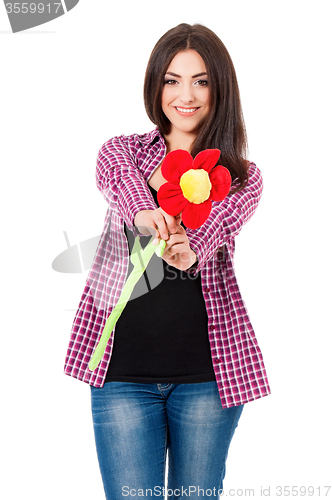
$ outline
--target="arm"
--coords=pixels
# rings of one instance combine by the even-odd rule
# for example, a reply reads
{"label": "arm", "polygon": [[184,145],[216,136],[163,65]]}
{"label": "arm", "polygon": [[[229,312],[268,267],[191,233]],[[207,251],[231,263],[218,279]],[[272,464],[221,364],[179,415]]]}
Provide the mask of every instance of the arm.
{"label": "arm", "polygon": [[129,147],[125,143],[125,136],[115,137],[103,144],[98,153],[96,171],[96,180],[97,186],[108,203],[116,206],[128,227],[133,227],[135,215],[140,211],[145,210],[154,210],[157,208],[146,182],[143,176],[139,170],[130,151]]}
{"label": "arm", "polygon": [[186,233],[189,239],[190,247],[197,255],[198,261],[196,272],[199,272],[208,260],[212,257],[214,253],[232,238],[239,234],[241,229],[250,219],[254,213],[257,207],[262,194],[263,184],[262,176],[260,171],[254,163],[250,163],[249,174],[249,179],[245,188],[239,192],[228,196],[221,202],[214,202],[211,213],[206,223],[197,230],[193,230],[187,229]]}

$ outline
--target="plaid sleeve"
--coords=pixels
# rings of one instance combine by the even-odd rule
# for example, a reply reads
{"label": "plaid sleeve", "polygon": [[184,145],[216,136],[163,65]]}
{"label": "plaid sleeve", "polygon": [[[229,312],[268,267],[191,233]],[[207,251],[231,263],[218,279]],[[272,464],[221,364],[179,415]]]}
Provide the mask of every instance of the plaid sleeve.
{"label": "plaid sleeve", "polygon": [[102,192],[104,199],[111,205],[115,205],[128,227],[134,227],[134,219],[137,213],[142,210],[153,210],[157,208],[146,182],[135,161],[135,159],[132,155],[125,136],[115,137],[103,144],[98,153],[96,169],[96,181],[98,189]]}
{"label": "plaid sleeve", "polygon": [[198,273],[208,260],[212,257],[214,253],[232,238],[238,234],[243,226],[248,222],[254,213],[257,207],[262,194],[263,186],[263,182],[261,172],[254,163],[250,163],[248,183],[243,190],[228,196],[221,202],[213,202],[211,213],[208,219],[199,229],[186,231],[191,246],[198,258],[198,263],[195,274]]}

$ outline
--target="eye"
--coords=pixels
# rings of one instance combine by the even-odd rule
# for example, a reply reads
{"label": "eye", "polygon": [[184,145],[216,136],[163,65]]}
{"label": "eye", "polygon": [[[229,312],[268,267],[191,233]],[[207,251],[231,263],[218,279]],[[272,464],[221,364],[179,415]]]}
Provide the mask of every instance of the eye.
{"label": "eye", "polygon": [[195,82],[195,86],[197,84],[200,86],[206,86],[208,85],[208,81],[206,80],[198,80]]}
{"label": "eye", "polygon": [[170,85],[174,85],[178,82],[176,80],[168,79],[169,80],[165,80],[164,83]]}

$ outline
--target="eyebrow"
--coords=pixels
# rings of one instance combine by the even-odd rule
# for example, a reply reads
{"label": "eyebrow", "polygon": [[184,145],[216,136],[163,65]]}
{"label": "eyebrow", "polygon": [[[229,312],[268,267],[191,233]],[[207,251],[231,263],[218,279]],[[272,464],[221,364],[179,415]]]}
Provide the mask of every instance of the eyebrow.
{"label": "eyebrow", "polygon": [[[206,75],[208,74],[205,72],[203,72],[192,76],[192,78],[195,78]],[[177,74],[170,72],[166,72],[166,76],[167,74],[178,78],[181,78],[181,76]]]}

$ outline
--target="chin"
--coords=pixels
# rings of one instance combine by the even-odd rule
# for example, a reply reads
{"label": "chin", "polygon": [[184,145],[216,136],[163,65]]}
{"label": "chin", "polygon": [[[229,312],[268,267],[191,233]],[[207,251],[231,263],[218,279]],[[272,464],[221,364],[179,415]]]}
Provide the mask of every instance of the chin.
{"label": "chin", "polygon": [[197,134],[199,129],[199,125],[201,124],[194,124],[196,125],[188,126],[182,126],[176,127],[176,124],[175,127],[176,128],[183,133],[192,134]]}

